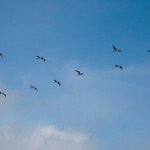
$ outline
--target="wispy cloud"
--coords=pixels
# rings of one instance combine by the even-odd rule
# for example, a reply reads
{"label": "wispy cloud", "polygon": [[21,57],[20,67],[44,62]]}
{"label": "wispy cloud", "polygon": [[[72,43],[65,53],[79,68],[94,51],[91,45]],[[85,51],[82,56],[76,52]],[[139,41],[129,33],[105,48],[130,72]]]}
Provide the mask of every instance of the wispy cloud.
{"label": "wispy cloud", "polygon": [[14,106],[15,106],[16,102],[18,99],[20,95],[18,90],[14,89],[10,89],[6,88],[4,84],[0,82],[0,91],[4,92],[6,95],[6,97],[5,97],[2,95],[0,95],[0,110],[7,110]]}
{"label": "wispy cloud", "polygon": [[[53,64],[51,68],[52,72],[46,71],[46,69],[43,73],[44,75],[39,74],[33,75],[36,79],[40,89],[37,96],[34,91],[25,99],[29,99],[28,105],[32,103],[33,107],[28,108],[34,114],[33,110],[35,110],[35,115],[40,109],[47,117],[47,112],[49,112],[49,115],[55,114],[56,116],[52,117],[57,123],[61,120],[66,120],[66,124],[73,121],[73,124],[79,124],[87,122],[87,127],[95,123],[95,125],[101,121],[102,121],[100,124],[106,124],[103,121],[108,121],[110,124],[113,120],[128,116],[132,111],[135,115],[135,109],[140,109],[141,106],[146,107],[145,110],[149,109],[148,108],[143,101],[148,102],[149,88],[144,82],[148,80],[148,75],[150,71],[147,68],[148,65],[143,64],[136,66],[129,66],[124,68],[126,69],[121,70],[112,66],[112,68],[97,68],[87,67],[77,62],[73,61],[65,61],[53,59],[53,62],[49,57],[49,61]],[[61,87],[58,87],[53,84],[53,78],[61,81],[62,85]],[[84,76],[78,76],[76,72],[73,70],[77,69],[84,73]],[[35,102],[31,97],[32,93],[35,95]],[[75,119],[70,119],[70,117],[73,118]],[[137,114],[140,112],[138,110]],[[28,93],[25,95],[28,96]],[[88,118],[86,117],[88,114]]]}

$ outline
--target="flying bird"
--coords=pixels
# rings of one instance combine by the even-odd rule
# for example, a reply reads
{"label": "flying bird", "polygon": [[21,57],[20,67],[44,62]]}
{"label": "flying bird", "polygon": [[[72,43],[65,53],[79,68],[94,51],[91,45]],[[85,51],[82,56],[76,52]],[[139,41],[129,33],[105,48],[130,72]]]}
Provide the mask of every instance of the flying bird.
{"label": "flying bird", "polygon": [[0,94],[4,95],[6,98],[6,94],[0,91]]}
{"label": "flying bird", "polygon": [[54,83],[57,83],[60,87],[61,83],[59,81],[55,80],[54,79]]}
{"label": "flying bird", "polygon": [[118,49],[113,45],[112,44],[114,51],[112,52],[124,52]]}
{"label": "flying bird", "polygon": [[46,61],[43,57],[37,56],[36,55],[37,59],[43,59],[41,60]]}
{"label": "flying bird", "polygon": [[81,71],[75,70],[78,74],[80,77],[80,75],[84,75],[84,73],[79,72]]}
{"label": "flying bird", "polygon": [[34,86],[31,85],[30,87],[36,90],[37,91],[39,90]]}
{"label": "flying bird", "polygon": [[118,65],[115,65],[115,67],[119,67],[122,71],[123,70],[122,66]]}
{"label": "flying bird", "polygon": [[149,52],[150,52],[150,50],[146,50]]}
{"label": "flying bird", "polygon": [[0,53],[0,56],[3,57],[2,53]]}

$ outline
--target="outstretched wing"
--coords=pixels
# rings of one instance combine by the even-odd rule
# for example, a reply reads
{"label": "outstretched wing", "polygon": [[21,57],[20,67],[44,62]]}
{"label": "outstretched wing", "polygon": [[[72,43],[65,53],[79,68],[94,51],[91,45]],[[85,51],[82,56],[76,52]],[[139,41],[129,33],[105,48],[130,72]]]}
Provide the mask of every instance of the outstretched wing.
{"label": "outstretched wing", "polygon": [[112,45],[115,51],[116,50],[118,49],[113,45]]}
{"label": "outstretched wing", "polygon": [[75,70],[79,75],[80,73],[80,71],[76,70]]}
{"label": "outstretched wing", "polygon": [[35,87],[33,88],[37,91],[39,90]]}
{"label": "outstretched wing", "polygon": [[60,87],[61,83],[59,81],[55,80],[54,79],[54,83],[57,83]]}
{"label": "outstretched wing", "polygon": [[47,61],[42,57],[41,59],[44,61]]}
{"label": "outstretched wing", "polygon": [[39,90],[34,86],[31,85],[30,87],[36,90],[37,91]]}
{"label": "outstretched wing", "polygon": [[0,94],[4,95],[6,98],[6,94],[2,92],[0,92]]}
{"label": "outstretched wing", "polygon": [[6,94],[5,93],[1,93],[5,96],[6,98]]}
{"label": "outstretched wing", "polygon": [[122,66],[119,66],[121,70],[123,70]]}
{"label": "outstretched wing", "polygon": [[59,82],[57,82],[59,86],[62,84],[58,81]]}

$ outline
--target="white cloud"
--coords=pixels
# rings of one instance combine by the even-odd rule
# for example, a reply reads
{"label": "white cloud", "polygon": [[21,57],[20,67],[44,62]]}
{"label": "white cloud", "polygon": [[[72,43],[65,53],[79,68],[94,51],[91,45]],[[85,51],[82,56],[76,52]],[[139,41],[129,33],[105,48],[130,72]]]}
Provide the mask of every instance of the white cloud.
{"label": "white cloud", "polygon": [[56,128],[57,127],[51,126],[39,126],[31,130],[27,129],[22,129],[14,128],[6,126],[0,128],[0,149],[5,150],[53,150],[97,150],[98,144],[97,145],[97,140],[92,138],[89,134],[82,133],[78,131],[72,130],[67,130],[61,131]]}

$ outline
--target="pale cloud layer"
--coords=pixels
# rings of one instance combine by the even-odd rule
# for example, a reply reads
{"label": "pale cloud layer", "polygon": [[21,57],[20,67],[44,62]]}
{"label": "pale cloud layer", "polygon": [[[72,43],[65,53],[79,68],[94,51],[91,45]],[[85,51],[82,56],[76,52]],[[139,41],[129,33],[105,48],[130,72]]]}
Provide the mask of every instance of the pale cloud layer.
{"label": "pale cloud layer", "polygon": [[[148,99],[149,95],[149,84],[146,84],[149,77],[149,73],[150,71],[146,65],[133,66],[125,67],[124,70],[119,70],[118,68],[98,69],[82,67],[76,62],[62,62],[61,61],[61,66],[53,70],[53,75],[58,74],[57,78],[62,82],[62,86],[58,87],[53,84],[53,76],[50,78],[48,72],[36,76],[33,75],[35,79],[35,83],[39,83],[39,92],[36,92],[27,87],[32,80],[32,76],[30,77],[23,78],[24,87],[26,90],[24,95],[28,97],[24,100],[21,100],[22,105],[17,105],[16,114],[10,117],[3,116],[3,118],[13,118],[15,124],[18,120],[23,123],[29,122],[34,124],[43,123],[51,123],[62,129],[72,127],[77,128],[79,127],[92,128],[92,134],[98,133],[100,140],[98,141],[94,139],[89,135],[78,131],[68,130],[61,131],[55,127],[51,126],[40,126],[36,127],[31,130],[8,127],[0,128],[0,149],[5,150],[81,150],[97,150],[97,145],[102,139],[103,145],[99,150],[106,150],[110,149],[115,150],[143,150],[149,150],[150,146],[148,140],[150,136],[146,137],[148,128],[144,125],[149,123],[146,119],[149,111]],[[2,102],[13,102],[15,105],[17,91],[6,91],[8,95],[7,99],[1,95]],[[83,76],[79,77],[73,69],[78,69],[86,74]],[[143,132],[144,137],[140,136],[138,130],[145,128]],[[134,130],[134,126],[138,121],[139,127]],[[143,126],[140,122],[146,122]],[[15,116],[18,116],[22,119],[15,118]],[[130,136],[130,133],[135,134],[134,136]],[[110,141],[104,138],[112,139]],[[123,122],[120,126],[119,122]],[[112,126],[116,126],[114,130]],[[129,132],[126,134],[126,129]],[[4,87],[1,88],[5,91]],[[46,84],[47,88],[44,88]],[[47,94],[51,91],[51,94]],[[117,136],[113,135],[117,133]],[[58,61],[56,61],[57,66]],[[116,129],[120,128],[120,130]]]}
{"label": "pale cloud layer", "polygon": [[5,93],[6,94],[6,98],[4,95],[0,95],[0,110],[9,110],[11,108],[16,106],[16,102],[20,96],[19,91],[15,89],[10,89],[6,88],[4,84],[0,82],[0,91]]}
{"label": "pale cloud layer", "polygon": [[62,131],[58,130],[56,127],[52,126],[39,126],[33,129],[19,129],[6,126],[0,128],[0,149],[5,150],[53,150],[97,150],[97,140],[92,138],[90,135],[77,131],[71,129]]}

